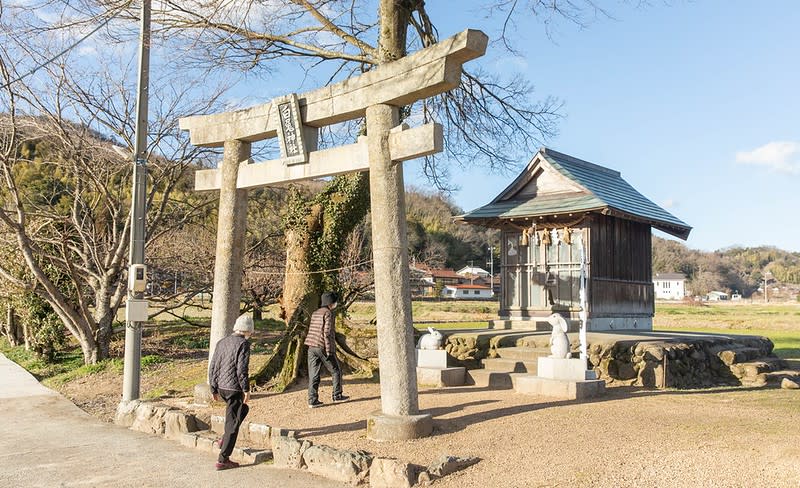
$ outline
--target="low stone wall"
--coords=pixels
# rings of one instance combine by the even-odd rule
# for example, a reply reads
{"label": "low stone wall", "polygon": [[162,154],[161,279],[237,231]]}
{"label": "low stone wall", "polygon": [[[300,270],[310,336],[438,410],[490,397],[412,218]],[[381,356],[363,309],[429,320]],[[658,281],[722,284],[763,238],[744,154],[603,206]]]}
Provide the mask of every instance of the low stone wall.
{"label": "low stone wall", "polygon": [[[605,342],[590,342],[587,350],[589,362],[587,366],[609,385],[628,385],[655,388],[699,388],[725,385],[762,384],[770,380],[769,373],[787,365],[772,353],[774,345],[768,338],[757,336],[701,336],[693,337],[688,335],[659,341],[649,338],[622,340],[609,340]],[[448,364],[475,369],[481,368],[481,359],[496,357],[501,347],[520,347],[536,349],[549,349],[549,334],[532,334],[528,331],[515,334],[492,335],[486,334],[462,332],[449,335],[445,340],[445,349],[448,353]],[[578,353],[577,337],[572,337],[571,349],[576,358]]]}
{"label": "low stone wall", "polygon": [[479,462],[479,458],[462,458],[454,456],[442,456],[426,467],[409,464],[393,458],[376,458],[364,451],[349,451],[322,445],[315,445],[307,440],[301,440],[286,436],[272,436],[272,450],[275,467],[295,469],[307,469],[314,474],[355,486],[368,484],[369,488],[409,488],[413,486],[427,486],[431,481],[465,468]]}
{"label": "low stone wall", "polygon": [[[364,451],[348,451],[297,439],[294,431],[245,421],[240,428],[237,445],[247,445],[251,447],[236,447],[231,457],[251,465],[263,462],[271,455],[276,467],[295,469],[305,469],[317,475],[356,486],[368,486],[372,488],[407,488],[427,485],[432,481],[479,462],[478,458],[461,458],[454,456],[443,456],[426,467],[415,465],[391,458],[376,458]],[[212,452],[218,451],[220,447],[216,443],[224,430],[224,416],[212,415],[207,423],[176,407],[136,400],[119,403],[114,423],[138,431],[161,436],[178,441],[185,446]]]}
{"label": "low stone wall", "polygon": [[740,338],[683,338],[679,341],[652,342],[624,341],[591,344],[588,349],[590,366],[598,373],[599,378],[606,380],[610,384],[627,384],[636,386],[662,388],[698,388],[725,385],[740,385],[750,382],[757,383],[763,379],[758,376],[771,368],[770,361],[779,368],[781,361],[772,355],[773,343],[765,337],[744,336]]}
{"label": "low stone wall", "polygon": [[209,425],[194,415],[170,406],[137,400],[127,402],[122,402],[118,405],[115,417],[115,424],[127,427],[133,430],[151,434],[161,435],[170,439],[178,440],[183,434],[208,429]]}

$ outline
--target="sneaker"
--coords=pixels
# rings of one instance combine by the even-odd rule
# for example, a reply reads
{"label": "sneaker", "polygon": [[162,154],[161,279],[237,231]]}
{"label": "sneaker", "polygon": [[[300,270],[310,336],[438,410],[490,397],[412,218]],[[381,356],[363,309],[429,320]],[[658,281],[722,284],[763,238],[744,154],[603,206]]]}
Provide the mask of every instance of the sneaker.
{"label": "sneaker", "polygon": [[335,402],[344,402],[349,400],[351,398],[348,396],[343,395],[339,394],[341,395],[333,396],[332,399]]}
{"label": "sneaker", "polygon": [[217,462],[215,465],[216,470],[223,470],[235,468],[239,467],[239,463],[229,460],[228,460],[224,462]]}
{"label": "sneaker", "polygon": [[318,400],[317,400],[313,402],[309,402],[309,408],[315,408],[320,407],[324,405],[324,403]]}

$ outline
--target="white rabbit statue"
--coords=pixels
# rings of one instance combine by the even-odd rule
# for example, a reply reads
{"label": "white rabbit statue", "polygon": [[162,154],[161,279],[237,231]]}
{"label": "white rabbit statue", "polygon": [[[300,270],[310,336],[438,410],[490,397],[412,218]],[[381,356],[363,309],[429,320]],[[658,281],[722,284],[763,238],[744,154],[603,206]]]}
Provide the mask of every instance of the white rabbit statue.
{"label": "white rabbit statue", "polygon": [[417,344],[418,349],[434,350],[442,348],[443,339],[443,335],[437,330],[431,327],[428,327],[428,333],[421,336]]}
{"label": "white rabbit statue", "polygon": [[570,349],[570,343],[567,334],[569,327],[565,319],[559,313],[553,313],[548,317],[548,321],[551,325],[553,327],[550,339],[550,347],[551,353],[550,357],[559,358],[568,358],[571,356]]}

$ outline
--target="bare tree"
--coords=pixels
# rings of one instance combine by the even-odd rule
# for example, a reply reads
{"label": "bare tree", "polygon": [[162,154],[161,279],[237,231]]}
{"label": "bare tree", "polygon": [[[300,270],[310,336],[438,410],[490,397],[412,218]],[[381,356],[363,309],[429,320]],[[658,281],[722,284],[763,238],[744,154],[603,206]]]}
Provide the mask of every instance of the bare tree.
{"label": "bare tree", "polygon": [[[0,120],[0,174],[2,178],[0,228],[12,236],[31,280],[25,280],[0,263],[0,278],[15,286],[34,292],[48,303],[81,346],[86,364],[108,358],[113,323],[124,298],[130,225],[131,163],[111,149],[113,144],[131,149],[133,137],[134,104],[132,84],[123,77],[113,77],[112,55],[94,70],[64,57],[56,64],[46,38],[23,36],[4,23],[0,62],[2,116]],[[150,125],[148,212],[148,241],[198,218],[212,199],[188,192],[187,179],[205,154],[180,137],[175,125],[178,117],[212,109],[217,98],[214,94],[200,102],[188,95],[197,87],[165,78],[155,80],[152,101],[156,115]],[[38,65],[26,74],[21,68]]]}

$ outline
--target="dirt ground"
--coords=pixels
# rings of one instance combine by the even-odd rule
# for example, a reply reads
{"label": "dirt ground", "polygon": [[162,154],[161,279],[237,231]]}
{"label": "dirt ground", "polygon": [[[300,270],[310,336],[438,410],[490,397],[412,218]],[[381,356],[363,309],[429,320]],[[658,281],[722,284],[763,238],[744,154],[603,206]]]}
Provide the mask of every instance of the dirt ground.
{"label": "dirt ground", "polygon": [[[673,487],[800,487],[800,390],[725,388],[708,390],[658,391],[622,387],[610,388],[602,399],[583,403],[516,394],[510,390],[490,390],[474,387],[420,390],[420,409],[434,416],[434,433],[428,438],[404,442],[376,442],[365,438],[366,415],[380,409],[380,385],[372,381],[345,379],[345,393],[353,398],[348,403],[332,404],[316,409],[308,409],[304,384],[280,394],[255,392],[248,421],[296,430],[298,436],[319,444],[353,450],[362,449],[376,456],[393,457],[425,467],[441,455],[471,456],[481,458],[479,463],[435,482],[433,486],[453,488],[591,486],[639,487],[669,485]],[[69,384],[61,390],[81,407],[109,421],[119,399],[122,382],[111,373],[101,373]],[[321,400],[330,396],[330,379],[322,379]],[[223,414],[222,406],[218,404],[204,413]],[[176,374],[173,369],[155,374]]]}

